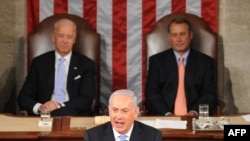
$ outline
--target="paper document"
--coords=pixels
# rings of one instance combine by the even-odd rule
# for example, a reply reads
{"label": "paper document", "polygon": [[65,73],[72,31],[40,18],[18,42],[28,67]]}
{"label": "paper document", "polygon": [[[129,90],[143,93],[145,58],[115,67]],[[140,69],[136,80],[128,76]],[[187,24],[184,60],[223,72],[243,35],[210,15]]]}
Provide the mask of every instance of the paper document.
{"label": "paper document", "polygon": [[250,122],[250,114],[246,115],[241,116],[248,122]]}
{"label": "paper document", "polygon": [[186,129],[187,127],[187,121],[185,120],[186,121],[172,120],[168,120],[157,119],[153,120],[141,120],[139,121],[147,125],[157,128],[157,129],[162,128],[180,129]]}
{"label": "paper document", "polygon": [[165,128],[180,129],[186,129],[187,127],[187,122],[186,120],[182,121],[170,120],[166,120],[156,119],[156,128]]}
{"label": "paper document", "polygon": [[150,126],[155,127],[155,120],[141,120],[139,121],[145,124]]}

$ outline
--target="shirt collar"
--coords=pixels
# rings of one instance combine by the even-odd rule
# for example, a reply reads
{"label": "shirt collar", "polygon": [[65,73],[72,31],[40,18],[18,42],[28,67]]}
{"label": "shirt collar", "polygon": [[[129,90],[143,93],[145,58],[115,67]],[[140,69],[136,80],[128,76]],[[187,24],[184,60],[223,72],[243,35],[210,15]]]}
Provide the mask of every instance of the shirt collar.
{"label": "shirt collar", "polygon": [[[67,62],[70,62],[71,54],[72,56],[72,52],[71,50],[68,54],[63,57]],[[60,59],[61,58],[62,58],[56,50],[55,52],[56,60]]]}
{"label": "shirt collar", "polygon": [[[183,58],[186,59],[189,54],[190,50],[189,48],[183,55]],[[178,57],[179,59],[180,55],[178,52],[174,51],[174,53],[177,59]]]}
{"label": "shirt collar", "polygon": [[[186,64],[188,55],[189,55],[190,51],[190,49],[189,49],[182,55],[184,59],[184,64]],[[179,63],[180,54],[178,52],[174,51],[175,57],[176,57],[176,61]]]}
{"label": "shirt collar", "polygon": [[134,124],[133,124],[129,130],[126,134],[121,134],[119,133],[112,127],[115,138],[117,138],[121,135],[126,135],[127,137],[126,141],[127,140],[130,140],[130,138]]}

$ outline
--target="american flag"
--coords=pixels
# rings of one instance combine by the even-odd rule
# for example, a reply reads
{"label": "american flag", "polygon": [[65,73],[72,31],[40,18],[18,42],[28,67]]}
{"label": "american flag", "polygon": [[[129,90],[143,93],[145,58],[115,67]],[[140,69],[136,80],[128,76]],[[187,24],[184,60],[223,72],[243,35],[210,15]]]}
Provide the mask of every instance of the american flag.
{"label": "american flag", "polygon": [[157,20],[170,13],[182,12],[191,13],[203,18],[210,26],[213,31],[217,33],[218,0],[27,0],[27,32],[30,34],[43,19],[54,14],[68,13],[80,16],[87,20],[97,31],[101,36],[101,80],[100,89],[101,93],[100,102],[106,105],[108,103],[108,99],[110,95],[114,90],[126,88],[134,91],[140,100],[144,100],[144,92],[146,72],[146,50],[145,37],[147,32],[149,32]]}

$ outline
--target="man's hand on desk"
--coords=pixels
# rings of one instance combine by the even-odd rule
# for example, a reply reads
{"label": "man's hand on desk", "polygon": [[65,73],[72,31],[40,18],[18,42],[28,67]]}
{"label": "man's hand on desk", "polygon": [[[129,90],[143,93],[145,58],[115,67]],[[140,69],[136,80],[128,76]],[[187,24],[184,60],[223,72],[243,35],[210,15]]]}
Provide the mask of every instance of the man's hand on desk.
{"label": "man's hand on desk", "polygon": [[57,109],[61,108],[61,104],[55,101],[49,101],[41,105],[38,109],[38,111],[44,111],[42,110],[50,111],[50,112]]}

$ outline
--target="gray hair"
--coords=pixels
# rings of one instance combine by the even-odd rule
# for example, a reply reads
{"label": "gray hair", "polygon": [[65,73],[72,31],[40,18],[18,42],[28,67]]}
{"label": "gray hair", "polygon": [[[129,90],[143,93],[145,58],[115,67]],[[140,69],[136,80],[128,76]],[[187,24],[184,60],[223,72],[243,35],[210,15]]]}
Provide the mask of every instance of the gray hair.
{"label": "gray hair", "polygon": [[58,25],[58,24],[63,23],[70,24],[74,25],[75,29],[76,30],[77,30],[77,26],[75,22],[69,19],[65,18],[61,19],[55,22],[54,27],[55,31],[56,29]]}
{"label": "gray hair", "polygon": [[117,90],[112,93],[109,99],[109,106],[111,102],[111,100],[112,100],[114,96],[121,95],[125,95],[131,97],[134,107],[136,107],[138,105],[137,100],[137,98],[134,92],[130,90],[126,89],[119,89],[121,90]]}

